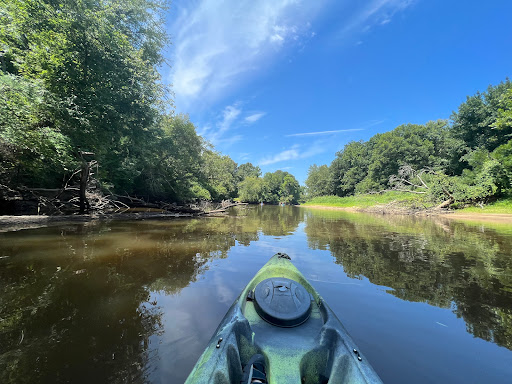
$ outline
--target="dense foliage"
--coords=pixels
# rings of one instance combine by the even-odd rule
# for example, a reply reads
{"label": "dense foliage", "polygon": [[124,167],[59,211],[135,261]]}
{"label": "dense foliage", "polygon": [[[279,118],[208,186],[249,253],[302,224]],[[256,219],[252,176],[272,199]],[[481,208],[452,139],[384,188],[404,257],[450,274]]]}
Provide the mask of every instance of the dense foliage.
{"label": "dense foliage", "polygon": [[[57,2],[49,0],[0,0],[0,185],[15,188],[22,186],[52,188],[60,188],[80,165],[80,151],[92,153],[98,165],[95,175],[104,190],[113,193],[135,195],[150,200],[189,201],[197,199],[219,200],[237,198],[240,187],[245,194],[250,181],[261,176],[260,168],[249,163],[238,165],[230,158],[219,153],[196,133],[196,129],[187,116],[168,113],[170,102],[157,70],[164,62],[162,50],[169,41],[163,29],[163,12],[168,6],[165,0],[107,0],[102,2],[67,0]],[[251,201],[282,202],[297,202],[300,189],[294,177],[287,173],[265,174],[265,188]]]}
{"label": "dense foliage", "polygon": [[240,183],[239,190],[239,199],[246,202],[255,203],[264,202],[273,204],[282,203],[288,203],[295,204],[299,202],[302,190],[298,182],[292,174],[279,170],[273,173],[267,172],[263,178],[252,176],[247,177]]}
{"label": "dense foliage", "polygon": [[422,125],[412,124],[402,125],[391,131],[373,136],[367,141],[350,142],[337,154],[330,167],[311,165],[306,182],[309,197],[327,195],[348,196],[361,193],[376,192],[389,189],[396,189],[427,194],[433,202],[449,201],[450,205],[472,202],[481,202],[512,193],[512,83],[507,80],[495,86],[490,86],[487,91],[467,98],[451,116],[451,121],[440,120],[428,122]]}

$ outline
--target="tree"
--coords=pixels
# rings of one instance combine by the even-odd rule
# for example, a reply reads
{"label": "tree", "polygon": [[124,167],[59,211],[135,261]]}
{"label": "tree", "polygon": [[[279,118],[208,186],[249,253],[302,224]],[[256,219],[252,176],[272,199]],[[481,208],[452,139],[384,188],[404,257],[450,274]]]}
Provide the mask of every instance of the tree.
{"label": "tree", "polygon": [[3,183],[12,186],[23,184],[32,187],[50,187],[59,182],[65,172],[72,166],[71,149],[69,139],[57,129],[51,111],[55,107],[56,101],[49,92],[45,90],[40,81],[33,81],[9,74],[0,74],[0,176]]}
{"label": "tree", "polygon": [[505,144],[501,145],[492,152],[492,157],[498,161],[501,165],[503,170],[501,174],[497,183],[500,189],[505,193],[510,193],[512,190],[512,140],[510,140]]}
{"label": "tree", "polygon": [[328,165],[316,166],[318,165],[314,164],[308,168],[308,176],[305,182],[307,189],[307,197],[312,198],[318,196],[323,196],[333,194],[331,186],[331,177]]}
{"label": "tree", "polygon": [[489,86],[486,92],[482,93],[478,92],[475,95],[468,97],[466,101],[459,106],[458,111],[453,113],[451,118],[453,122],[452,130],[455,136],[463,141],[467,149],[465,152],[479,148],[484,148],[491,151],[508,141],[512,132],[512,125],[508,123],[507,117],[510,112],[511,102],[509,98],[512,91],[512,84],[508,79],[496,86]]}
{"label": "tree", "polygon": [[255,166],[251,163],[250,162],[239,165],[236,172],[237,178],[239,182],[244,180],[248,177],[253,177],[257,178],[261,176],[261,170],[259,166]]}
{"label": "tree", "polygon": [[402,125],[389,132],[372,137],[369,141],[373,141],[370,163],[368,170],[368,175],[376,184],[380,188],[387,188],[389,178],[392,174],[396,174],[400,166],[406,164],[410,165],[415,168],[420,168],[427,167],[438,168],[443,162],[440,158],[446,151],[444,134],[445,136],[447,126],[446,121],[440,121],[436,122],[430,122],[424,125],[410,124]]}
{"label": "tree", "polygon": [[[195,127],[186,115],[167,115],[162,118],[161,125],[152,138],[152,142],[146,147],[141,155],[143,160],[142,171],[134,180],[133,190],[140,195],[145,195],[152,198],[165,199],[176,201],[184,201],[194,199],[198,193],[202,199],[205,194],[199,187],[198,181],[201,177],[203,142],[196,132]],[[125,175],[124,179],[129,179],[130,175]]]}
{"label": "tree", "polygon": [[502,99],[500,101],[500,105],[498,109],[497,117],[495,122],[492,127],[502,131],[506,131],[506,136],[510,138],[511,134],[512,122],[512,87],[502,95]]}
{"label": "tree", "polygon": [[287,172],[280,170],[278,170],[272,173],[267,171],[263,178],[263,201],[267,203],[274,204],[281,202],[295,204],[299,201],[301,194],[301,188],[294,176]]}
{"label": "tree", "polygon": [[241,201],[249,203],[259,203],[264,201],[264,182],[262,178],[250,176],[244,179],[239,185],[239,194],[238,196]]}
{"label": "tree", "polygon": [[210,192],[212,199],[218,201],[226,199],[231,199],[236,197],[237,187],[236,177],[237,165],[230,157],[211,150],[205,150],[202,155],[203,163],[203,167],[202,171],[204,183],[204,187]]}
{"label": "tree", "polygon": [[448,206],[454,204],[460,204],[482,202],[500,193],[499,183],[500,177],[503,173],[503,167],[497,160],[492,158],[483,150],[473,152],[469,161],[473,169],[465,169],[462,176],[449,176],[441,171],[436,171],[431,168],[424,168],[417,170],[408,165],[401,166],[397,175],[392,175],[389,182],[392,187],[400,191],[427,195],[434,203],[442,203],[439,208]]}
{"label": "tree", "polygon": [[330,167],[332,184],[337,195],[344,196],[356,193],[363,193],[387,188],[389,177],[397,173],[400,166],[404,164],[409,164],[418,168],[429,166],[436,168],[443,167],[448,163],[445,158],[449,148],[449,134],[447,122],[440,120],[422,125],[408,124],[400,126],[391,131],[381,134],[374,135],[368,142],[351,142],[346,145],[343,150],[337,154]]}
{"label": "tree", "polygon": [[[37,82],[54,101],[48,111],[50,125],[44,124],[53,131],[65,136],[72,151],[76,153],[80,149],[94,152],[100,165],[100,178],[111,181],[114,188],[120,191],[133,184],[133,180],[142,170],[141,155],[144,151],[144,144],[152,142],[153,130],[159,123],[165,90],[160,81],[158,67],[163,63],[162,48],[167,42],[161,11],[166,7],[165,2],[141,0],[92,2],[66,0],[58,2],[46,0],[2,0],[0,4],[1,13],[0,44],[2,72],[10,74],[26,81]],[[125,175],[131,175],[131,182],[125,183]]]}
{"label": "tree", "polygon": [[352,141],[345,145],[344,149],[336,154],[336,157],[333,161],[330,166],[331,184],[335,195],[342,196],[346,196],[354,193],[357,184],[363,180],[367,174],[369,162],[369,145],[367,142],[359,141],[358,142]]}
{"label": "tree", "polygon": [[280,196],[280,202],[291,204],[297,204],[301,196],[301,189],[300,185],[293,175],[289,174],[286,171],[282,183],[280,187],[279,198]]}

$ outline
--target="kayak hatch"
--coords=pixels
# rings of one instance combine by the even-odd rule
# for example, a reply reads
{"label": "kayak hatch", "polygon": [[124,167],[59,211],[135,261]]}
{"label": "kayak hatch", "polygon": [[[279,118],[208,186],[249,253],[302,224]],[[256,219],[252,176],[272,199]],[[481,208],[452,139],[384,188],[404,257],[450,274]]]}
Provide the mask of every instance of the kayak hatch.
{"label": "kayak hatch", "polygon": [[206,348],[187,379],[186,384],[204,383],[219,384],[237,384],[242,382],[243,370],[255,355],[263,355],[265,362],[266,380],[272,384],[305,384],[382,383],[380,379],[353,341],[339,320],[321,297],[292,263],[286,254],[277,253],[263,267],[249,283],[223,319]]}

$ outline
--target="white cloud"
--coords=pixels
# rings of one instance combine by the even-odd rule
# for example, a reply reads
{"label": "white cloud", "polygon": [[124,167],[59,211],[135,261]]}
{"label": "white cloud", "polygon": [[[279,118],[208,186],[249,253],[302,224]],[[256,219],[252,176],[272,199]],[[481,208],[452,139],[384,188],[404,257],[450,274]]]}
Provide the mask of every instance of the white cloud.
{"label": "white cloud", "polygon": [[355,32],[366,32],[370,30],[372,25],[378,24],[383,25],[390,23],[393,16],[399,12],[403,11],[407,8],[414,4],[418,0],[373,0],[368,2],[363,8],[346,23],[341,32],[341,38],[345,38],[346,36]]}
{"label": "white cloud", "polygon": [[176,17],[169,29],[174,43],[173,71],[170,77],[174,90],[178,107],[186,109],[200,102],[207,104],[218,99],[228,89],[243,81],[246,75],[256,73],[260,68],[273,60],[289,45],[300,46],[300,41],[311,37],[311,21],[328,0],[319,0],[312,2],[304,0],[263,0],[253,1],[225,0],[221,2],[214,0],[199,0],[180,3],[173,10]]}
{"label": "white cloud", "polygon": [[316,155],[325,152],[328,148],[324,140],[319,140],[308,146],[306,150],[300,152],[300,146],[296,144],[290,148],[283,151],[275,155],[266,157],[260,160],[258,164],[263,166],[281,162],[289,161],[308,158]]}
{"label": "white cloud", "polygon": [[317,135],[321,135],[334,134],[344,132],[360,131],[364,129],[360,128],[357,128],[359,129],[351,129],[335,130],[327,131],[311,132],[301,133],[289,134],[285,136],[287,137],[308,136]]}
{"label": "white cloud", "polygon": [[232,135],[228,137],[224,137],[230,131],[240,115],[242,111],[236,102],[234,105],[226,106],[221,114],[219,121],[215,125],[215,129],[211,124],[207,124],[198,131],[199,135],[205,138],[214,145],[218,145],[222,143],[230,145],[242,139],[242,136],[238,135]]}
{"label": "white cloud", "polygon": [[172,7],[173,21],[168,28],[173,42],[172,69],[169,80],[172,84],[178,110],[191,112],[195,109],[207,108],[220,100],[252,77],[256,76],[281,57],[287,54],[292,47],[298,53],[316,36],[313,26],[322,15],[334,12],[339,13],[340,30],[336,37],[343,39],[369,31],[372,27],[389,23],[396,14],[411,6],[416,0],[370,0],[363,2],[355,2],[356,11],[348,13],[342,3],[334,0],[265,0],[251,1],[229,0],[176,0]]}
{"label": "white cloud", "polygon": [[258,112],[260,113],[255,113],[248,116],[243,119],[248,123],[253,123],[257,121],[267,114],[263,112]]}
{"label": "white cloud", "polygon": [[323,131],[307,132],[301,133],[303,132],[284,135],[288,137],[313,136],[334,134],[346,132],[362,131],[363,130],[369,128],[373,126],[378,125],[384,122],[384,120],[372,120],[362,124],[359,128],[345,129],[335,130]]}
{"label": "white cloud", "polygon": [[259,165],[268,165],[280,162],[298,159],[300,156],[300,154],[297,148],[292,148],[283,151],[273,156],[267,157],[263,159],[259,162]]}
{"label": "white cloud", "polygon": [[282,43],[284,40],[284,38],[280,35],[276,33],[277,34],[272,35],[270,38],[271,41],[277,43]]}

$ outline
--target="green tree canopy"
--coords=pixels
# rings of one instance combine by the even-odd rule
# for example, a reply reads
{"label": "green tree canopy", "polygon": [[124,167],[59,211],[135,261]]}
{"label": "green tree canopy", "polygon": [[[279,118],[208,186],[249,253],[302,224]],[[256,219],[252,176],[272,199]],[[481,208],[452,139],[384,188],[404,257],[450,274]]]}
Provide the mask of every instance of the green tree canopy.
{"label": "green tree canopy", "polygon": [[327,165],[316,166],[318,165],[314,164],[309,167],[308,176],[305,182],[307,189],[307,194],[308,198],[333,194],[331,184],[331,178],[329,168]]}
{"label": "green tree canopy", "polygon": [[248,162],[249,163],[245,163],[238,166],[236,173],[238,180],[241,181],[245,180],[248,177],[255,177],[257,178],[261,176],[261,170],[259,166],[254,166],[252,163]]}
{"label": "green tree canopy", "polygon": [[460,105],[457,111],[452,114],[452,118],[453,124],[452,129],[454,136],[462,140],[469,151],[478,148],[483,148],[491,151],[508,141],[512,132],[512,126],[509,119],[512,101],[511,100],[512,84],[507,78],[507,80],[495,86],[489,86],[486,92],[481,93],[479,92],[472,96],[468,97],[466,101]]}
{"label": "green tree canopy", "polygon": [[211,150],[205,150],[202,155],[203,167],[202,172],[206,189],[208,189],[211,195],[212,199],[218,201],[226,199],[231,199],[236,197],[237,189],[237,184],[236,175],[237,165],[230,157]]}

